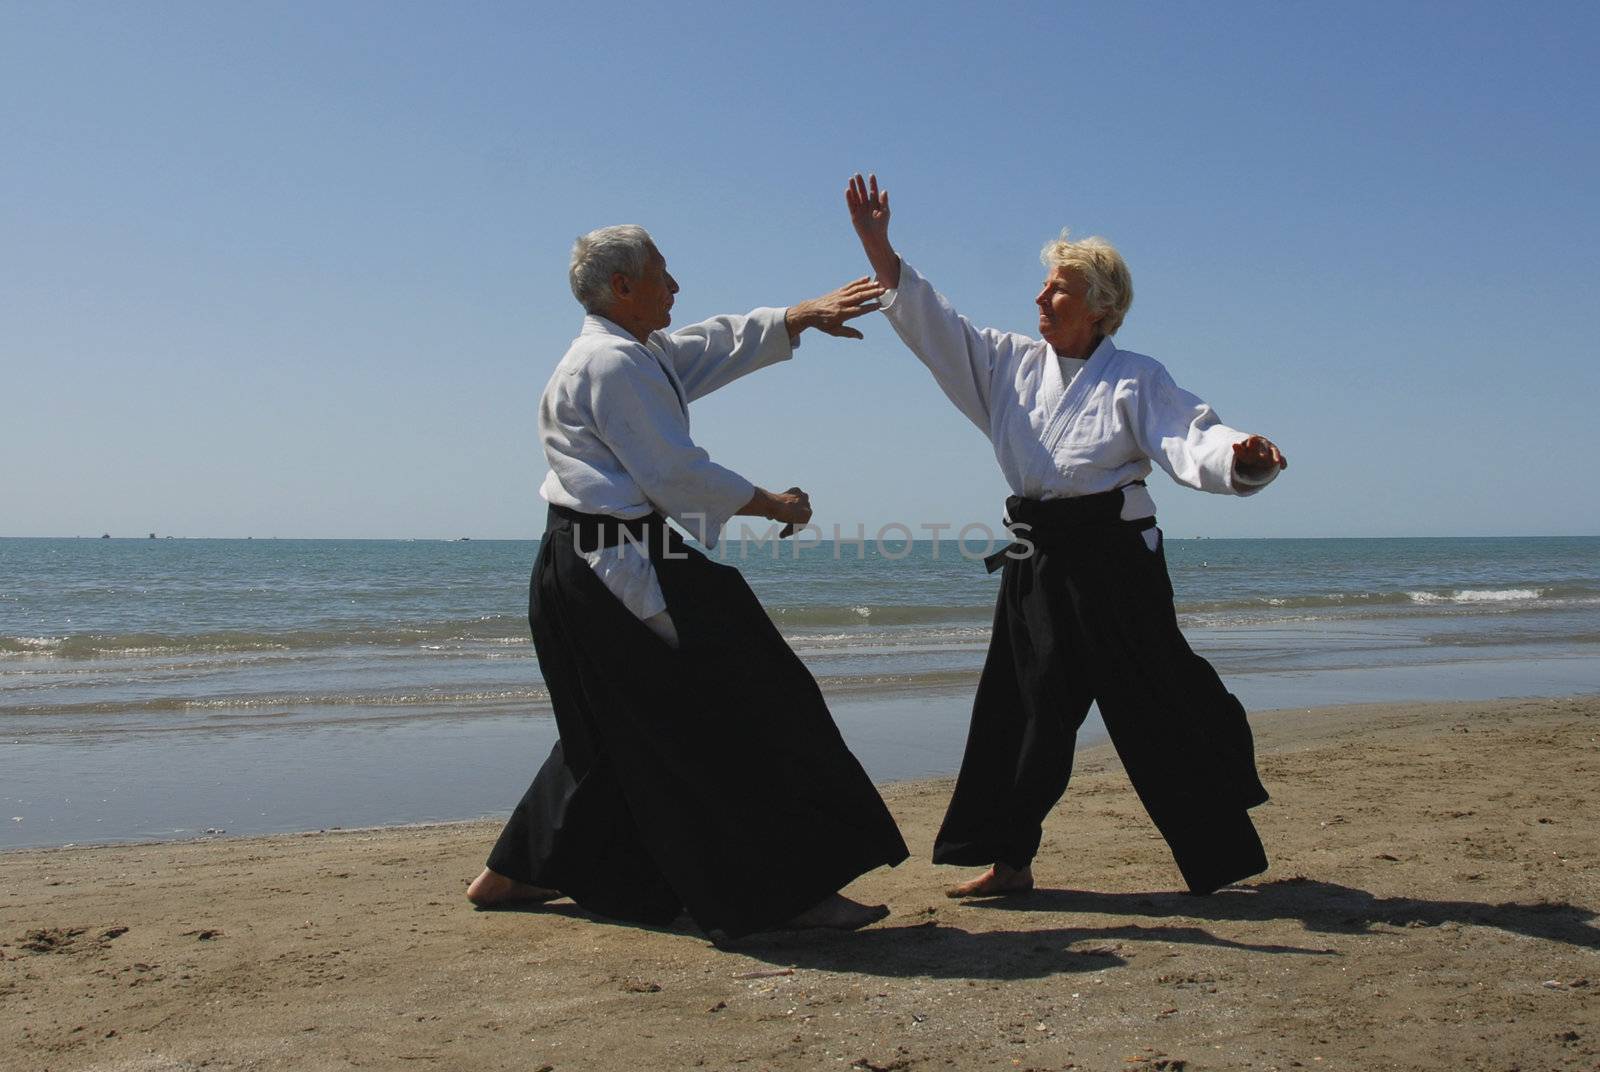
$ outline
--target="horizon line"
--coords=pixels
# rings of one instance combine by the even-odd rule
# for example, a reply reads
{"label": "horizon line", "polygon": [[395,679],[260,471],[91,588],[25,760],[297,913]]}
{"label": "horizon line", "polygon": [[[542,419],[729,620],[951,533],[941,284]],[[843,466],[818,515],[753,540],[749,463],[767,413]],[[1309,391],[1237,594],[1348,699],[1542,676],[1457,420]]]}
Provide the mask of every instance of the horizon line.
{"label": "horizon line", "polygon": [[[299,542],[486,542],[538,542],[545,534],[541,532],[523,536],[404,536],[195,536],[172,534],[120,535],[0,535],[0,540],[121,540],[147,543],[169,541]],[[1355,535],[1301,535],[1217,536],[1201,534],[1176,536],[1163,529],[1163,538],[1169,540],[1316,540],[1338,539],[1361,540],[1417,539],[1590,539],[1600,537],[1600,533],[1490,533]],[[804,546],[836,543],[905,543],[905,539],[897,535],[878,537],[869,534],[861,539],[823,539],[805,542]],[[755,535],[750,537],[726,536],[718,543],[778,543],[773,538]],[[939,543],[960,543],[958,537],[939,537]],[[912,543],[937,542],[929,537],[913,537]]]}

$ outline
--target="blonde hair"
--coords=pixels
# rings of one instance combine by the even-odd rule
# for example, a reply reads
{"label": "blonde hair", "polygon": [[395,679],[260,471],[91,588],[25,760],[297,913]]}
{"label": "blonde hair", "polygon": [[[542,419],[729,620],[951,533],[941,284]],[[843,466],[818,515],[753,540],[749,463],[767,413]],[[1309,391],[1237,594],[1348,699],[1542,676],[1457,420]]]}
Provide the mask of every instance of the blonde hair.
{"label": "blonde hair", "polygon": [[1057,239],[1046,244],[1041,253],[1041,262],[1047,268],[1066,268],[1080,273],[1088,284],[1086,301],[1091,308],[1105,314],[1099,323],[1100,332],[1108,336],[1113,335],[1121,326],[1133,299],[1131,275],[1120,253],[1105,239],[1095,236],[1075,241],[1069,239],[1069,230],[1064,228]]}

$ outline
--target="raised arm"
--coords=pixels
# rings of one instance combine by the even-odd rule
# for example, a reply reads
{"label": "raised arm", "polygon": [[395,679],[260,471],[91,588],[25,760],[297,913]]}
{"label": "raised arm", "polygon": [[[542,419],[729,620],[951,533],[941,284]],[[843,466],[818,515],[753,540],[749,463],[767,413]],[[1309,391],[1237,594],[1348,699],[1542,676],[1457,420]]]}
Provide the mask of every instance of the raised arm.
{"label": "raised arm", "polygon": [[887,188],[879,190],[875,174],[864,180],[859,172],[848,181],[846,200],[852,223],[879,283],[890,289],[898,288],[900,280],[900,259],[888,237],[888,229],[891,213]]}
{"label": "raised arm", "polygon": [[1270,483],[1288,463],[1277,447],[1264,437],[1243,433],[1222,423],[1212,408],[1193,394],[1177,386],[1165,368],[1157,366],[1137,380],[1138,395],[1132,411],[1134,431],[1142,449],[1177,482],[1199,490],[1224,494],[1251,495]]}
{"label": "raised arm", "polygon": [[879,190],[875,176],[865,180],[858,174],[850,180],[845,199],[854,228],[880,283],[893,289],[883,297],[882,308],[901,339],[928,368],[948,398],[987,435],[990,430],[991,397],[994,380],[1011,367],[1012,359],[1034,342],[1025,336],[978,328],[960,314],[919,274],[904,264],[888,239],[889,210],[887,190]]}

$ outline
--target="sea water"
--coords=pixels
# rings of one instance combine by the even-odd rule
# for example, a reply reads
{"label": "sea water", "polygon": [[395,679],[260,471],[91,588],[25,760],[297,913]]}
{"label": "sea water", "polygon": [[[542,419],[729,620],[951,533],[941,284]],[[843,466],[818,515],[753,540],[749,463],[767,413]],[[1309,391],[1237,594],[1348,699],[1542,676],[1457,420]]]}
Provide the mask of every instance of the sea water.
{"label": "sea water", "polygon": [[[526,589],[536,541],[427,541],[0,539],[0,847],[357,825],[469,817],[509,809],[554,738],[553,721],[526,630]],[[1375,701],[1470,699],[1600,692],[1600,537],[1553,538],[1170,540],[1164,546],[1184,631],[1252,710]],[[983,543],[868,539],[858,543],[728,540],[713,556],[741,569],[791,644],[819,679],[849,743],[879,781],[954,772],[959,763],[968,707],[984,654],[998,581],[977,562]],[[1104,733],[1092,717],[1082,741]]]}

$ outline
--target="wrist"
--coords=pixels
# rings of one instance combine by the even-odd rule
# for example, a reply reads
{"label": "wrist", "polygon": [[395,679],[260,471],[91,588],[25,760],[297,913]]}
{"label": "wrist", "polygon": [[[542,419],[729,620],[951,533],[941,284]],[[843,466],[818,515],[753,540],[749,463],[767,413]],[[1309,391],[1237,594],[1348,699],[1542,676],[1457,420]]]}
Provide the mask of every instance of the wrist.
{"label": "wrist", "polygon": [[770,513],[773,500],[771,494],[758,486],[753,486],[751,498],[740,508],[735,512],[739,516],[748,516],[770,518]]}
{"label": "wrist", "polygon": [[755,515],[772,521],[777,511],[778,503],[776,498],[770,491],[757,487],[756,492],[757,509]]}
{"label": "wrist", "polygon": [[792,337],[797,336],[810,327],[814,326],[814,315],[811,302],[807,301],[790,306],[786,311],[785,320],[785,328]]}
{"label": "wrist", "polygon": [[900,257],[886,237],[871,240],[863,239],[863,248],[873,269],[879,283],[892,289],[898,288],[900,272]]}

